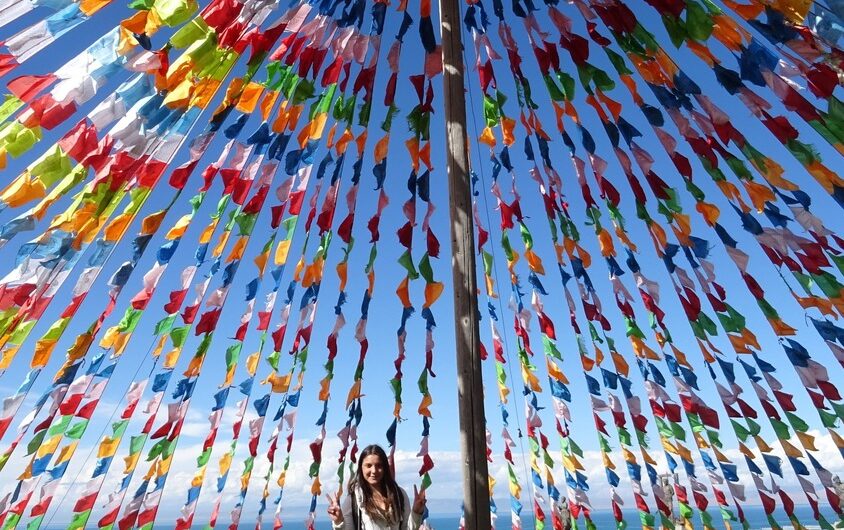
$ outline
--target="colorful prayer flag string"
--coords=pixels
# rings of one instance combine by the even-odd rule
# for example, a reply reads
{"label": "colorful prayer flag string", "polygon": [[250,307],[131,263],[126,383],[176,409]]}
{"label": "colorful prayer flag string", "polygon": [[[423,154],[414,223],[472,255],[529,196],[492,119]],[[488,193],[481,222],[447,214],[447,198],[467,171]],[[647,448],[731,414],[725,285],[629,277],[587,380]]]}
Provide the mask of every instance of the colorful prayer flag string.
{"label": "colorful prayer flag string", "polygon": [[[660,241],[664,241],[664,235],[660,236],[658,232],[653,232],[652,230],[652,234],[655,234],[654,238],[654,242],[656,245]],[[659,178],[654,176],[651,172],[650,174],[653,176],[648,177],[649,184],[650,182],[653,187],[653,182],[655,182]],[[683,234],[684,233],[682,227],[680,228],[675,228],[675,233],[679,234]],[[632,175],[628,172],[628,178],[631,182],[632,184],[633,180],[630,180]],[[648,174],[649,169],[643,169],[644,173]],[[641,162],[641,157],[637,157],[637,162]],[[733,340],[734,348],[736,343],[735,340]],[[672,211],[669,209],[663,209],[666,211]],[[617,154],[621,153],[619,152],[621,151],[617,150]],[[771,462],[770,458],[769,460],[768,458],[767,462]],[[698,255],[698,259],[702,256]],[[658,198],[659,197],[659,193],[657,193]],[[628,166],[626,167],[629,167],[629,163],[628,161]],[[781,492],[782,495],[785,492]],[[790,516],[793,514],[789,514]],[[682,238],[681,241],[682,243]]]}
{"label": "colorful prayer flag string", "polygon": [[[375,2],[370,11],[372,17],[368,39],[369,44],[365,53],[359,54],[361,67],[354,82],[350,100],[346,102],[338,102],[336,109],[342,104],[346,109],[355,107],[356,100],[360,97],[362,101],[358,115],[358,124],[363,129],[355,137],[351,130],[353,111],[344,110],[345,130],[340,141],[354,141],[358,156],[352,165],[351,186],[346,195],[347,214],[337,227],[336,233],[345,245],[342,258],[336,267],[339,284],[339,290],[337,302],[334,308],[335,321],[326,343],[328,354],[325,366],[325,375],[321,381],[318,400],[323,402],[322,411],[316,423],[320,430],[317,436],[309,445],[313,459],[308,475],[313,479],[311,488],[312,498],[307,522],[309,529],[314,527],[316,517],[315,513],[318,497],[322,492],[322,484],[319,476],[322,460],[322,451],[327,432],[326,428],[331,382],[335,377],[334,366],[338,351],[338,337],[346,321],[342,309],[348,297],[346,290],[348,279],[348,260],[354,245],[353,231],[359,190],[360,179],[369,133],[369,121],[374,93],[375,76],[377,72],[380,58],[381,40],[387,3]],[[341,490],[343,485],[342,480],[339,485]]]}
{"label": "colorful prayer flag string", "polygon": [[[106,18],[111,0],[0,1],[0,27],[15,35],[1,39],[0,68],[9,92],[0,104],[0,168],[15,168],[0,190],[0,250],[8,257],[0,284],[0,376],[15,382],[0,406],[1,471],[24,468],[0,496],[1,527],[39,530],[71,499],[69,529],[82,529],[94,515],[99,528],[152,528],[176,486],[174,460],[184,454],[188,408],[211,410],[176,527],[191,528],[240,365],[245,369],[224,452],[219,458],[208,528],[216,527],[233,465],[240,468],[229,528],[240,525],[254,472],[266,452],[269,468],[259,482],[257,530],[274,500],[274,529],[283,527],[292,489],[296,416],[317,403],[317,433],[310,443],[308,526],[314,528],[322,485],[323,445],[332,423],[331,385],[341,365],[353,365],[342,422],[337,477],[341,489],[355,467],[363,416],[364,377],[381,229],[389,218],[387,164],[408,159],[407,197],[398,224],[401,305],[388,442],[396,459],[405,370],[419,355],[420,476],[423,491],[447,470],[435,468],[428,439],[445,427],[433,422],[435,304],[443,290],[431,261],[440,251],[435,164],[442,151],[436,133],[436,78],[442,68],[431,2],[419,3],[419,41],[403,42],[414,21],[401,1],[391,19],[385,1],[323,0],[279,6],[265,0],[156,0],[129,4],[134,13],[89,38],[81,54],[52,71],[38,71],[41,56],[91,17]],[[831,470],[844,455],[844,401],[837,385],[844,358],[844,242],[836,219],[824,210],[844,204],[844,184],[834,171],[844,152],[843,107],[839,98],[844,56],[817,5],[799,0],[648,1],[669,38],[647,31],[635,6],[616,0],[533,3],[471,0],[465,9],[466,60],[477,68],[485,124],[476,141],[489,147],[493,183],[480,182],[496,199],[502,231],[491,236],[477,194],[474,206],[494,359],[504,458],[493,463],[507,475],[512,529],[521,529],[522,487],[531,487],[534,526],[597,528],[597,499],[608,503],[619,528],[632,521],[621,500],[632,494],[642,528],[713,527],[716,504],[726,527],[751,527],[743,479],[748,471],[769,527],[779,529],[783,512],[794,529],[804,528],[790,488],[799,488],[816,523],[827,529],[844,514]],[[521,372],[531,480],[521,485],[510,419],[508,333],[498,328],[496,266],[510,273],[513,327]],[[135,333],[160,285],[164,312],[124,389],[113,389],[138,339]],[[356,209],[372,199],[369,254],[361,274],[353,272]],[[357,284],[364,289],[355,334],[357,362],[341,353],[347,298]],[[304,388],[311,337],[328,331],[326,369],[313,393]],[[93,469],[82,467],[90,429],[118,391],[127,390],[92,447]],[[334,264],[340,286],[332,318],[318,311],[325,267]],[[610,486],[606,496],[589,488],[586,449],[595,449]],[[204,362],[224,329],[223,309],[239,314],[220,364]],[[200,337],[170,400],[161,408],[192,328]],[[368,142],[372,97],[385,85],[380,140]],[[258,270],[245,280],[244,300],[228,296],[243,259],[253,259]],[[393,120],[408,119],[407,155],[389,151]],[[562,465],[556,465],[541,415],[552,405]],[[113,461],[125,460],[104,508],[96,507]],[[301,215],[305,239],[290,278],[284,276]],[[191,243],[195,252],[186,269],[175,274],[168,264]],[[360,187],[361,168],[372,154],[375,193]],[[553,164],[560,138],[573,168],[561,176]],[[219,389],[200,401],[201,379],[218,370]],[[547,284],[545,253],[554,252],[561,283]],[[417,345],[407,324],[418,306],[425,330]],[[581,217],[563,193],[569,181],[587,207]],[[398,31],[385,57],[380,56],[382,31],[393,22]],[[782,349],[789,379],[766,352],[774,339]],[[544,208],[551,241],[533,226],[536,206]],[[399,82],[399,61],[418,59],[416,74]],[[566,365],[561,352],[570,338],[581,364]],[[190,193],[183,193],[205,155],[212,156]],[[751,318],[765,318],[773,335],[753,333]],[[166,26],[173,29],[164,46],[153,48],[153,35]],[[507,263],[496,263],[489,238],[499,238]],[[207,222],[197,216],[218,191],[221,195]],[[597,436],[589,447],[574,442],[592,424]],[[569,312],[571,331],[553,321],[557,309]],[[765,146],[750,131],[764,128],[777,140]],[[536,340],[541,338],[545,368],[533,365]],[[700,235],[701,219],[717,236],[718,247]],[[335,235],[344,242],[341,255],[328,257]],[[76,462],[82,480],[63,491]],[[718,90],[706,93],[696,77],[710,77]],[[334,224],[338,200],[345,195],[347,213]],[[287,337],[294,305],[300,309],[293,337]],[[127,283],[140,285],[133,298],[121,301]],[[809,401],[799,401],[791,386],[803,386]],[[592,423],[578,419],[587,398]],[[698,70],[677,60],[693,52]],[[652,243],[645,249],[633,243],[641,232]],[[261,116],[256,128],[243,132],[253,113]],[[202,117],[208,104],[223,99],[215,113]],[[771,283],[755,273],[772,264]],[[754,115],[750,124],[736,119],[736,110]],[[241,355],[248,341],[258,342],[253,355]],[[490,33],[490,12],[498,18],[497,35]],[[512,76],[495,75],[505,59]],[[724,282],[734,271],[743,288]],[[370,31],[360,31],[369,5]],[[628,210],[642,222],[628,228]],[[670,280],[671,301],[659,298]],[[149,463],[135,478],[143,452]],[[280,352],[291,341],[289,365]],[[253,80],[266,63],[266,81]],[[554,119],[559,137],[543,126]],[[512,94],[519,113],[506,110]],[[746,315],[750,298],[760,312]],[[567,302],[552,303],[557,288]],[[199,229],[198,243],[183,239]],[[803,309],[805,326],[791,314]],[[619,168],[627,187],[612,177]],[[534,61],[521,54],[529,43]]]}
{"label": "colorful prayer flag string", "polygon": [[399,110],[395,103],[403,36],[410,25],[411,18],[403,6],[398,6],[403,18],[403,22],[387,54],[387,59],[390,75],[387,84],[383,103],[386,108],[386,116],[380,126],[384,133],[374,148],[374,166],[372,170],[378,194],[375,212],[366,225],[370,235],[370,246],[369,257],[364,270],[367,277],[367,287],[363,293],[360,316],[355,328],[355,339],[359,344],[359,354],[352,383],[347,394],[345,406],[348,412],[347,422],[337,435],[342,445],[339,452],[337,476],[340,490],[345,482],[345,462],[348,457],[350,476],[357,461],[357,433],[363,416],[362,403],[362,387],[366,356],[369,349],[369,341],[366,333],[370,306],[373,299],[376,282],[377,245],[380,240],[380,224],[389,202],[389,197],[384,186],[387,175],[387,167],[389,159],[390,137],[393,121]]}

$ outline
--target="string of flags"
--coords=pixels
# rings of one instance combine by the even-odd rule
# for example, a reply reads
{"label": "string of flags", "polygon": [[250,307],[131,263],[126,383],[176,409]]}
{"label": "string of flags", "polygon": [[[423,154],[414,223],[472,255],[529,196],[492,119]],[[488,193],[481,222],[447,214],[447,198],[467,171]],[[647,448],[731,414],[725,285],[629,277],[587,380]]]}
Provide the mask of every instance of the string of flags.
{"label": "string of flags", "polygon": [[[0,109],[0,400],[0,523],[2,530],[49,525],[150,530],[155,524],[236,528],[255,517],[255,529],[286,524],[285,505],[304,506],[306,528],[314,529],[322,516],[320,497],[344,488],[356,470],[359,446],[381,436],[397,469],[410,457],[419,487],[431,501],[449,483],[432,447],[454,423],[443,420],[451,398],[447,313],[437,302],[447,292],[442,184],[442,57],[431,0],[135,0],[122,7],[112,0],[0,1],[0,70],[6,90]],[[844,400],[838,387],[844,360],[844,241],[841,237],[844,53],[837,45],[844,28],[840,3],[799,0],[544,0],[469,0],[462,7],[471,181],[485,365],[490,510],[495,521],[505,494],[512,528],[600,528],[600,508],[609,508],[616,528],[753,528],[747,503],[761,504],[770,528],[844,524],[844,493],[834,475],[844,469]],[[126,15],[100,34],[80,39],[78,54],[52,69],[43,57],[121,7]],[[361,302],[353,332],[345,331],[349,300]],[[171,474],[186,461],[191,478],[183,485]],[[185,431],[193,413],[203,418],[199,435]],[[376,286],[389,286],[396,298],[376,296]],[[294,466],[300,447],[308,465]],[[415,376],[415,398],[404,383]]]}

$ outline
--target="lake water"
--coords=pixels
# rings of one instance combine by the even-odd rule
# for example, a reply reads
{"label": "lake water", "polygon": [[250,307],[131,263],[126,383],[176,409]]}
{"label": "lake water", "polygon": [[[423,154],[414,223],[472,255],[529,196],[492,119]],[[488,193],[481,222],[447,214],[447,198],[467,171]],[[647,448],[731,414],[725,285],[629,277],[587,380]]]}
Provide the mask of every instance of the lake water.
{"label": "lake water", "polygon": [[[745,516],[752,530],[764,530],[770,528],[766,515],[761,507],[750,506],[744,508]],[[594,510],[591,517],[599,530],[614,530],[616,526],[611,510]],[[816,530],[821,528],[813,518],[811,510],[808,506],[795,506],[795,514],[807,530]],[[436,530],[457,530],[459,518],[451,518],[431,517],[431,525]],[[640,528],[639,515],[634,511],[627,511],[624,516],[629,530]],[[496,524],[496,530],[510,530],[510,513],[500,513]],[[712,516],[715,527],[719,529],[726,529],[717,508],[707,510]],[[793,528],[784,513],[775,513],[776,519],[784,530]],[[533,518],[522,517],[522,525],[525,530],[531,530],[533,526]],[[822,513],[834,527],[837,520],[835,514],[831,511]],[[695,528],[701,528],[700,519],[694,519]],[[741,530],[741,526],[733,523],[732,530]],[[580,529],[586,528],[581,517],[579,524]],[[550,524],[546,526],[546,530],[550,530]],[[296,527],[295,530],[303,530]]]}
{"label": "lake water", "polygon": [[[764,530],[770,528],[762,507],[748,506],[745,510],[745,515],[750,525],[753,530]],[[457,530],[459,526],[459,516],[433,516],[428,520],[434,530]],[[599,530],[614,530],[616,525],[610,510],[594,510],[592,514],[593,520]],[[806,530],[816,530],[821,527],[813,520],[811,511],[808,506],[797,506],[794,511]],[[291,516],[284,524],[284,530],[306,530],[301,518]],[[496,522],[496,530],[510,530],[509,512],[503,512]],[[629,530],[639,528],[639,518],[637,512],[626,512],[625,516]],[[716,529],[725,529],[717,508],[708,510],[713,517]],[[777,520],[784,530],[791,529],[791,525],[783,513],[777,513]],[[316,525],[317,530],[330,530],[331,527],[327,520],[320,518]],[[533,528],[533,518],[522,517],[522,529],[529,530]],[[44,530],[65,530],[65,526],[50,524]],[[254,525],[245,522],[239,526],[241,530],[254,530]],[[833,513],[824,513],[830,523],[835,525],[836,521]],[[163,525],[155,525],[157,530],[171,530]],[[268,530],[272,530],[272,521],[263,527]],[[196,526],[191,530],[202,530],[203,526]],[[733,525],[734,530],[740,530],[740,525]],[[579,528],[585,528],[581,518]],[[695,520],[696,528],[700,526],[699,520]],[[223,524],[217,527],[222,530],[226,528]],[[550,530],[550,525],[545,528]]]}

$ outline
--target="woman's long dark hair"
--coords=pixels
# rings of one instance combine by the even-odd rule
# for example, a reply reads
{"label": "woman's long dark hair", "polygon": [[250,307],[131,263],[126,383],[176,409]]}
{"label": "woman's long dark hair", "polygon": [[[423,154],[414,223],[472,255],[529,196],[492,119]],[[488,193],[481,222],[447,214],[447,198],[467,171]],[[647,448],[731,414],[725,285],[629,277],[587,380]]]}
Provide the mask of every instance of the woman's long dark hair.
{"label": "woman's long dark hair", "polygon": [[363,498],[357,500],[357,504],[370,515],[378,513],[373,498],[373,489],[363,476],[363,461],[366,457],[374,455],[380,459],[384,470],[379,488],[381,493],[389,500],[393,513],[400,521],[402,509],[402,503],[401,494],[385,451],[379,445],[373,444],[364,448],[361,452],[358,459],[358,465],[355,475],[349,483],[348,490],[350,494],[355,495],[355,488],[359,487]]}

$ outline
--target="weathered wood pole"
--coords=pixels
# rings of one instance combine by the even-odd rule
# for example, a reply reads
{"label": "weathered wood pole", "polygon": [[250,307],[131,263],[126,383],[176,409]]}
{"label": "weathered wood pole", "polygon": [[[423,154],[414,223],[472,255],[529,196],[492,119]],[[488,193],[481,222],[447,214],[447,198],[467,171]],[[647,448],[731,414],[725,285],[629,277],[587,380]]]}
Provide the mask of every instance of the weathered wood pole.
{"label": "weathered wood pole", "polygon": [[464,513],[466,530],[491,530],[489,503],[488,468],[486,457],[485,423],[480,351],[474,235],[470,186],[464,81],[464,67],[462,56],[460,0],[439,0],[441,23],[448,180],[451,227],[452,263],[457,370],[457,382],[461,453],[464,466]]}

